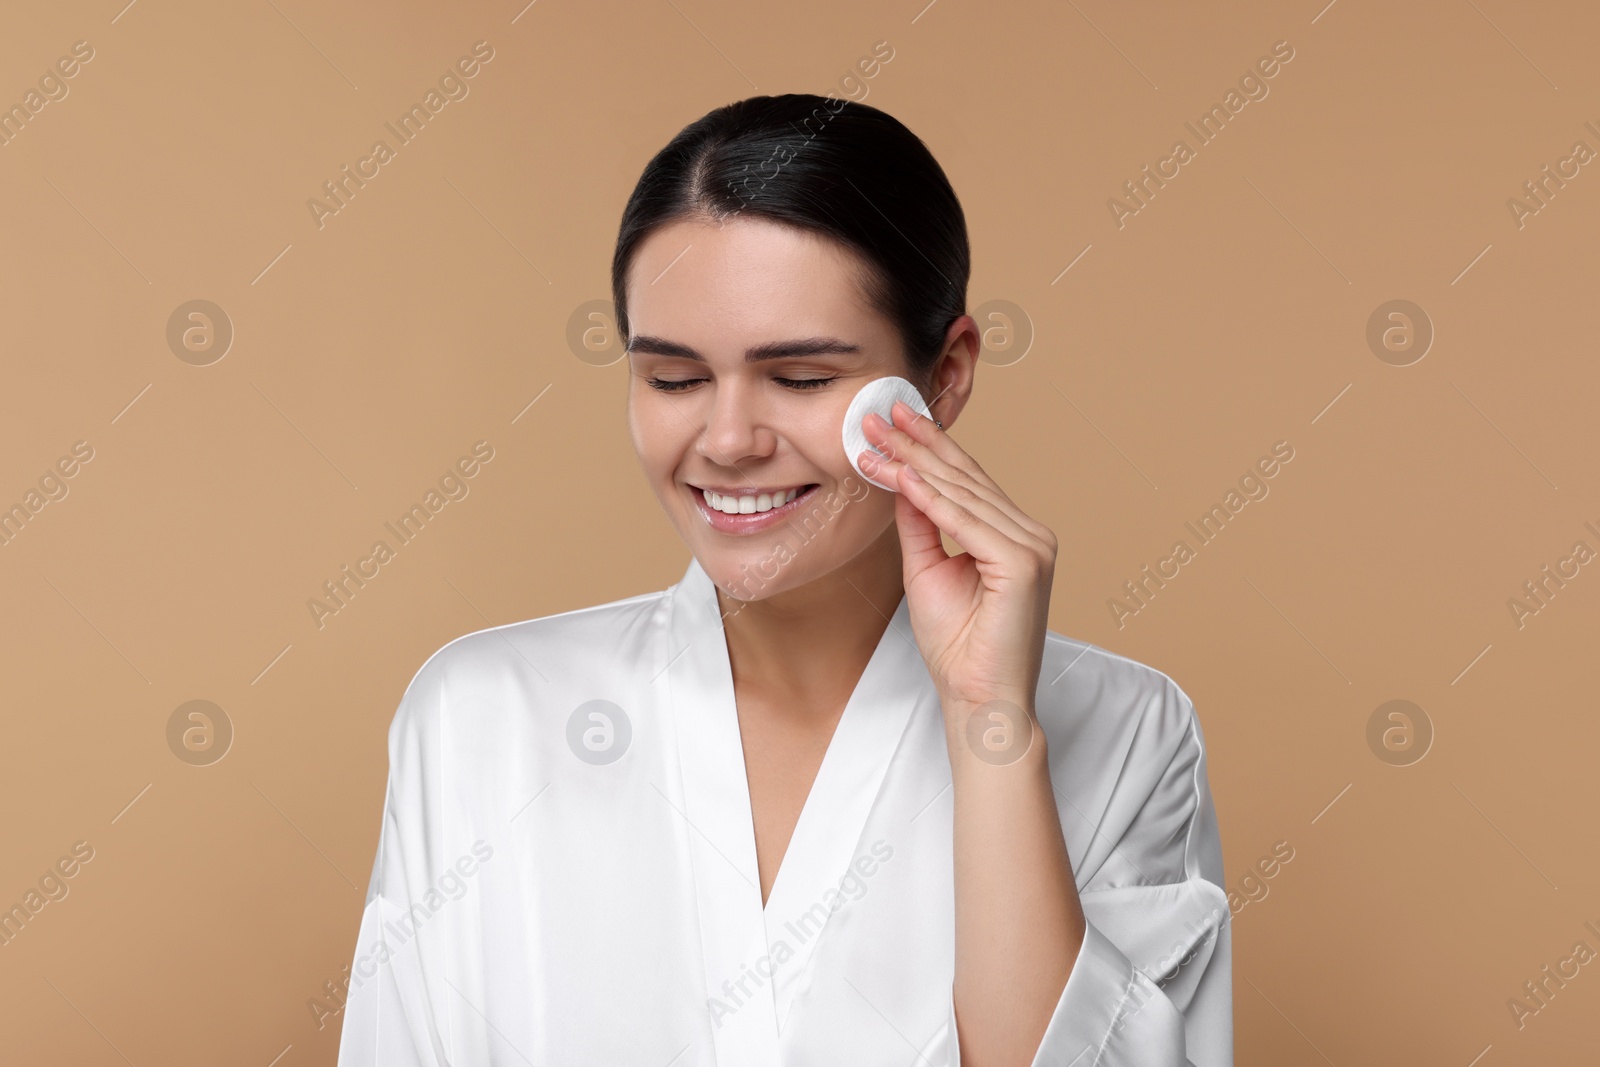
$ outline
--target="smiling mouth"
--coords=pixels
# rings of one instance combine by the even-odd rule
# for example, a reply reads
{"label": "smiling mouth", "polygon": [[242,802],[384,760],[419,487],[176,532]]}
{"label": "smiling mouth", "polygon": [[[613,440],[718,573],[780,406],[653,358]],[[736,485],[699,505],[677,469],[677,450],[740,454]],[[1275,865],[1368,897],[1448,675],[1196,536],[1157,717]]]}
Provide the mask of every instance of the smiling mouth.
{"label": "smiling mouth", "polygon": [[741,495],[723,494],[697,486],[690,486],[697,508],[710,526],[724,532],[754,531],[784,521],[789,515],[803,507],[820,487],[820,483],[808,483],[773,492]]}
{"label": "smiling mouth", "polygon": [[700,487],[694,487],[700,497],[709,508],[727,515],[739,515],[760,514],[779,508],[818,486],[815,482],[772,492],[742,495],[718,492]]}

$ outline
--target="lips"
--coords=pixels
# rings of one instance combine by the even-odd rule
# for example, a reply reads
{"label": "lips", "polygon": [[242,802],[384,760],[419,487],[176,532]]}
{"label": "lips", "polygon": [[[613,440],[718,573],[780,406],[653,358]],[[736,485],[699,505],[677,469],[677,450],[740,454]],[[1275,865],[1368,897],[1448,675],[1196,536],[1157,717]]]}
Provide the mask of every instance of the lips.
{"label": "lips", "polygon": [[792,515],[806,506],[820,485],[814,483],[801,487],[797,495],[783,504],[764,511],[730,514],[712,506],[707,497],[709,491],[697,486],[690,486],[689,491],[701,516],[710,527],[720,532],[739,534],[753,533],[784,522]]}
{"label": "lips", "polygon": [[787,503],[805,489],[804,484],[773,489],[762,489],[758,487],[749,487],[738,489],[699,486],[709,506],[726,514],[746,514],[761,513]]}

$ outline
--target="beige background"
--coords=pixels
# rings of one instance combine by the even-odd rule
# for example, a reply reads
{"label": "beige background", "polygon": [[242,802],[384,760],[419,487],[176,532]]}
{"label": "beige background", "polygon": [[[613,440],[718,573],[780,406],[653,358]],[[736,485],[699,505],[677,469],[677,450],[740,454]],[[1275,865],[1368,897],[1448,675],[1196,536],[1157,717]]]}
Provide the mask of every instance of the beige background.
{"label": "beige background", "polygon": [[[649,154],[710,107],[757,93],[830,90],[881,39],[895,56],[854,88],[926,139],[965,203],[976,257],[969,307],[1009,300],[1035,331],[1025,357],[997,345],[955,435],[1062,543],[1051,626],[1163,669],[1194,697],[1205,731],[1231,889],[1282,840],[1295,854],[1235,917],[1236,1044],[1240,1064],[1551,1064],[1593,1059],[1600,963],[1589,963],[1519,1029],[1506,1002],[1600,927],[1593,669],[1600,567],[1590,563],[1519,629],[1506,601],[1581,541],[1600,551],[1600,480],[1592,434],[1599,163],[1586,166],[1519,228],[1506,202],[1600,127],[1599,12],[1580,3],[1267,4],[899,3],[368,4],[107,2],[12,6],[0,37],[0,103],[18,102],[81,39],[95,54],[0,152],[1,507],[19,503],[80,440],[94,455],[0,552],[5,698],[0,905],[17,903],[78,840],[95,854],[0,955],[0,1060],[21,1064],[333,1064],[338,1036],[308,1005],[349,961],[378,832],[390,716],[427,655],[460,633],[666,587],[688,559],[637,470],[624,428],[624,366],[568,348],[569,317],[604,298],[620,209]],[[496,451],[457,500],[319,630],[306,605],[480,439]],[[480,40],[495,51],[455,101],[319,229],[306,205]],[[1119,627],[1107,604],[1280,440],[1295,458],[1141,610]],[[1268,87],[1120,229],[1106,201],[1154,163],[1280,39],[1295,50]],[[1367,346],[1368,317],[1395,298],[1420,304],[1437,334],[1421,361],[1395,367]],[[167,720],[191,699],[218,704],[236,731],[224,760],[196,767],[168,749]],[[1392,698],[1419,704],[1435,734],[1422,760],[1397,767],[1368,746],[1367,720]],[[195,367],[168,347],[168,318],[196,298],[220,305],[235,333],[223,359]]]}

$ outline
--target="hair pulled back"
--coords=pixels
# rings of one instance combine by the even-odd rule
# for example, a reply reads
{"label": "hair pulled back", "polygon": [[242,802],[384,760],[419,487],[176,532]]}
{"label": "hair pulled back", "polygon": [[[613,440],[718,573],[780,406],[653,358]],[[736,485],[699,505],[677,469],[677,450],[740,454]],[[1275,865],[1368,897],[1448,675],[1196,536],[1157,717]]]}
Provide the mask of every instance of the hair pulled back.
{"label": "hair pulled back", "polygon": [[684,128],[647,163],[624,209],[612,266],[612,289],[617,325],[625,342],[629,335],[625,286],[628,268],[639,245],[659,227],[687,218],[718,222],[740,215],[762,218],[830,237],[856,253],[865,267],[859,279],[866,302],[895,324],[914,377],[924,380],[941,353],[947,327],[964,312],[970,272],[970,251],[963,210],[945,174],[923,142],[898,120],[873,106],[805,93],[753,97],[717,108]]}

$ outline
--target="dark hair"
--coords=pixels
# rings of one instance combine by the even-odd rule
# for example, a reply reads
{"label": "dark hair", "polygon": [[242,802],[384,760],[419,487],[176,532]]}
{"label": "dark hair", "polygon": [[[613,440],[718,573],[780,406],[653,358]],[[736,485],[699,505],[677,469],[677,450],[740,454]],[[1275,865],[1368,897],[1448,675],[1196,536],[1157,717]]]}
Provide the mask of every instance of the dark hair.
{"label": "dark hair", "polygon": [[690,217],[715,222],[740,213],[788,224],[833,238],[861,256],[868,269],[859,281],[869,304],[894,322],[915,376],[924,379],[941,353],[948,326],[965,312],[971,253],[962,208],[945,174],[922,141],[894,117],[870,105],[809,94],[753,97],[717,108],[684,128],[648,162],[624,209],[612,265],[612,286],[617,325],[624,341],[629,337],[624,279],[636,248],[658,227]]}

